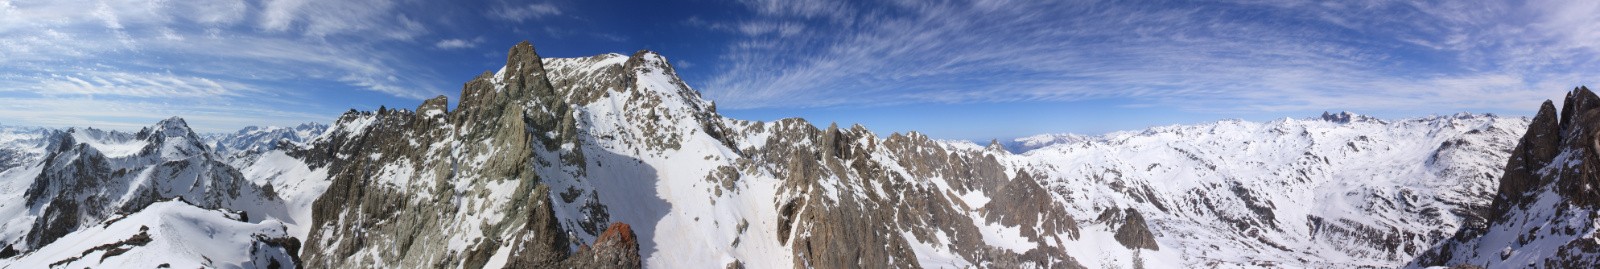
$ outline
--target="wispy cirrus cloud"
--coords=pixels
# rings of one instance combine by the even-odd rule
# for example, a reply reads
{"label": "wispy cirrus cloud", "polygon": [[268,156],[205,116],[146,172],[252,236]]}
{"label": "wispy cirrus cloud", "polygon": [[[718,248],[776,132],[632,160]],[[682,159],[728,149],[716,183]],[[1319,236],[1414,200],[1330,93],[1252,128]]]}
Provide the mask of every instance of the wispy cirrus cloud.
{"label": "wispy cirrus cloud", "polygon": [[262,3],[259,26],[263,30],[278,32],[296,31],[303,35],[313,37],[358,33],[365,37],[375,34],[379,37],[407,40],[426,32],[421,23],[402,13],[394,12],[398,2],[390,0],[352,0],[330,1],[306,0],[267,0]]}
{"label": "wispy cirrus cloud", "polygon": [[[238,120],[205,128],[291,122],[326,121],[330,115],[302,112],[313,109],[341,109],[313,107],[311,100],[283,100],[310,97],[305,92],[363,91],[401,98],[420,99],[442,94],[443,84],[428,70],[413,66],[410,59],[393,51],[394,43],[407,43],[431,32],[423,22],[398,9],[407,2],[383,0],[327,1],[288,0],[148,1],[0,1],[0,48],[0,102],[7,107],[28,109],[0,109],[7,124],[57,126],[62,124],[81,125],[119,119],[118,126],[143,124],[174,115],[215,119],[197,122],[224,123],[221,119]],[[130,103],[119,107],[144,109],[137,113],[90,108],[86,105],[106,105],[119,102]],[[307,81],[322,81],[319,89],[302,89]]]}
{"label": "wispy cirrus cloud", "polygon": [[145,99],[127,99],[97,98],[90,96],[63,96],[54,98],[0,97],[0,113],[8,116],[0,124],[52,127],[88,127],[133,130],[148,126],[156,120],[181,114],[197,132],[233,132],[238,128],[228,128],[242,123],[266,125],[289,126],[315,119],[320,120],[327,115],[280,109],[254,101],[230,99],[195,99],[180,105],[173,105],[168,101]]}
{"label": "wispy cirrus cloud", "polygon": [[1600,44],[1600,5],[1578,1],[1470,2],[1359,1],[1355,2],[1290,1],[1230,1],[1199,3],[1171,1],[889,1],[861,2],[820,0],[798,1],[737,0],[754,15],[723,21],[692,19],[687,23],[736,35],[721,58],[721,72],[701,89],[727,108],[847,106],[898,104],[1126,99],[1141,105],[1177,107],[1189,110],[1276,111],[1338,109],[1455,111],[1473,109],[1526,110],[1564,88],[1590,82],[1600,69],[1596,44]]}
{"label": "wispy cirrus cloud", "polygon": [[538,19],[550,16],[561,15],[562,11],[554,5],[549,3],[507,3],[503,2],[486,13],[492,18],[506,21],[521,22],[533,19]]}
{"label": "wispy cirrus cloud", "polygon": [[480,43],[484,42],[484,38],[480,37],[472,39],[464,39],[456,38],[440,40],[434,44],[435,48],[442,49],[463,49],[476,47]]}
{"label": "wispy cirrus cloud", "polygon": [[34,89],[45,95],[121,96],[142,97],[208,97],[240,94],[240,85],[226,85],[214,80],[196,77],[157,73],[139,73],[94,71],[86,73],[60,74],[52,74],[38,83]]}

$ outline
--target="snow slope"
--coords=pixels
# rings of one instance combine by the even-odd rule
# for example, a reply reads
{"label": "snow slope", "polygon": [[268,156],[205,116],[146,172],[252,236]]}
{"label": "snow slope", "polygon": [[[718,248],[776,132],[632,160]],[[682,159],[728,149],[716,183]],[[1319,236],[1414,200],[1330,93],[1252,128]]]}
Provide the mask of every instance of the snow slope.
{"label": "snow slope", "polygon": [[1080,142],[1048,146],[1019,155],[1001,155],[1010,163],[1052,175],[1047,183],[1075,216],[1091,216],[1107,209],[1135,208],[1152,221],[1152,228],[1162,246],[1176,248],[1186,264],[1312,267],[1397,266],[1451,233],[1466,219],[1483,218],[1473,212],[1485,207],[1493,194],[1496,177],[1517,135],[1523,133],[1528,120],[1487,115],[1459,114],[1393,121],[1337,121],[1325,119],[1285,119],[1269,122],[1225,121],[1200,125],[1159,127],[1140,132],[1119,132]]}
{"label": "snow slope", "polygon": [[292,268],[294,262],[290,248],[280,243],[286,235],[282,224],[272,221],[253,223],[241,221],[239,214],[199,208],[182,201],[155,202],[137,213],[117,217],[62,237],[58,242],[11,259],[0,259],[0,268],[268,268],[271,263]]}

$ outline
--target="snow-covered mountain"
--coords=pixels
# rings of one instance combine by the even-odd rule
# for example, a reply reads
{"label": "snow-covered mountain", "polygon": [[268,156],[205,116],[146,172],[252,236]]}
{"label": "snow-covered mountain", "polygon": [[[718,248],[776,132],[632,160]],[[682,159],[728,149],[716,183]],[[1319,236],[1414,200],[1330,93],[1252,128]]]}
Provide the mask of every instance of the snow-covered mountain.
{"label": "snow-covered mountain", "polygon": [[305,123],[292,127],[265,126],[267,127],[253,126],[247,127],[233,133],[215,134],[208,134],[204,135],[207,144],[213,148],[219,156],[232,157],[268,151],[278,148],[281,143],[288,143],[298,145],[326,131],[327,126],[319,123]]}
{"label": "snow-covered mountain", "polygon": [[[55,257],[62,255],[45,250],[63,250],[112,242],[86,241],[59,241],[65,238],[87,238],[76,234],[105,232],[104,228],[121,224],[124,229],[133,225],[163,227],[161,223],[138,223],[122,221],[161,201],[177,199],[192,207],[238,212],[241,220],[250,220],[246,216],[256,216],[255,223],[262,223],[262,219],[287,217],[284,205],[280,203],[271,189],[252,184],[233,168],[221,162],[181,118],[170,118],[135,133],[99,130],[90,128],[12,133],[7,136],[20,138],[11,144],[14,152],[43,152],[26,158],[25,164],[0,172],[0,196],[11,202],[0,203],[0,240],[13,255],[0,255],[10,257],[20,253],[19,261],[33,259],[40,255]],[[229,223],[195,223],[186,224],[192,227],[225,226]],[[280,240],[282,235],[262,234],[262,240]],[[99,261],[120,264],[108,255]],[[29,263],[6,263],[1,268],[21,264],[30,269]],[[116,259],[138,259],[138,255]]]}
{"label": "snow-covered mountain", "polygon": [[[274,262],[314,268],[377,267],[486,267],[819,268],[892,267],[900,268],[1313,267],[1397,267],[1464,227],[1484,222],[1504,162],[1529,123],[1527,118],[1466,114],[1385,121],[1348,113],[1266,122],[1228,121],[1089,136],[1051,135],[988,145],[933,139],[919,133],[879,135],[862,126],[821,126],[799,119],[758,122],[727,118],[679,79],[665,57],[649,51],[578,58],[540,58],[529,43],[512,47],[505,66],[467,82],[453,110],[443,96],[426,100],[418,108],[347,112],[329,126],[251,129],[203,141],[169,120],[138,134],[80,130],[7,133],[0,141],[21,164],[0,173],[0,194],[24,198],[42,183],[48,201],[108,200],[109,214],[82,214],[67,232],[32,228],[65,206],[0,203],[0,213],[11,217],[0,238],[17,245],[10,255],[0,255],[0,264],[33,265],[77,258],[62,264],[143,266],[160,248],[116,242],[156,242],[193,233],[180,227],[217,226],[214,236],[196,243],[242,250],[222,254],[192,250],[169,258],[175,264],[246,268]],[[72,161],[91,166],[101,154],[111,176],[79,175],[57,163]],[[34,232],[57,238],[101,238],[88,245],[29,241]],[[157,173],[173,162],[185,163],[183,173]],[[84,187],[71,182],[122,182]],[[165,182],[194,182],[181,189]]]}
{"label": "snow-covered mountain", "polygon": [[1486,221],[1463,227],[1452,237],[1417,258],[1409,267],[1436,266],[1480,266],[1486,268],[1600,268],[1600,230],[1596,223],[1600,218],[1600,170],[1600,160],[1596,160],[1600,137],[1595,136],[1595,130],[1600,127],[1600,98],[1584,86],[1568,93],[1558,114],[1553,102],[1545,101],[1508,161],[1492,205],[1485,210]]}
{"label": "snow-covered mountain", "polygon": [[42,128],[0,126],[0,172],[35,162],[41,159],[49,142],[48,138],[51,134],[51,130]]}
{"label": "snow-covered mountain", "polygon": [[1003,143],[1004,147],[1008,150],[1014,153],[1023,153],[1048,146],[1060,144],[1068,144],[1088,142],[1096,139],[1096,137],[1086,135],[1069,133],[1059,133],[1055,134],[1042,134],[1018,138]]}
{"label": "snow-covered mountain", "polygon": [[[1018,155],[996,154],[1004,163],[1045,175],[1044,183],[1075,217],[1135,212],[1142,214],[1162,251],[1141,254],[1142,259],[1170,261],[1169,265],[1200,264],[1222,266],[1240,265],[1274,267],[1393,267],[1404,263],[1464,223],[1482,219],[1481,213],[1494,193],[1495,175],[1528,120],[1487,115],[1460,114],[1393,121],[1352,121],[1324,118],[1279,120],[1270,122],[1225,121],[1198,125],[1159,127],[1139,132],[1114,133],[1077,143],[1053,145]],[[1130,253],[1090,248],[1073,256],[1111,257],[1112,263],[1082,262],[1090,267],[1128,265]],[[1115,228],[1092,222],[1081,227],[1111,232]]]}

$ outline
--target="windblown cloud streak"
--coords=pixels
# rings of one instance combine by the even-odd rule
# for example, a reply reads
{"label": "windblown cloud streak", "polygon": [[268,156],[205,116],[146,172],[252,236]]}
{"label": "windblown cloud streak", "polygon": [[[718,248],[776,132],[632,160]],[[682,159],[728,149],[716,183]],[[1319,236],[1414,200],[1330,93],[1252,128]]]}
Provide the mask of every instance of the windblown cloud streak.
{"label": "windblown cloud streak", "polygon": [[[293,112],[309,109],[288,105],[302,102],[259,102],[298,96],[290,81],[329,81],[349,90],[370,91],[403,98],[421,99],[444,93],[442,85],[427,70],[408,67],[408,60],[383,49],[385,42],[409,41],[429,32],[420,22],[395,10],[397,3],[384,0],[340,1],[271,0],[255,2],[234,0],[198,1],[0,1],[0,48],[0,93],[8,93],[0,105],[8,108],[6,124],[58,126],[97,122],[109,117],[151,122],[172,115],[234,119],[238,122],[224,125],[290,123],[300,121],[326,121],[327,115]],[[126,102],[145,111],[140,113],[84,107],[88,104],[102,105],[116,101]],[[220,105],[213,108],[196,108],[205,105]]]}
{"label": "windblown cloud streak", "polygon": [[1172,1],[884,1],[879,2],[740,0],[754,14],[731,21],[693,21],[689,24],[739,35],[721,58],[724,71],[701,89],[725,108],[856,106],[892,104],[1128,99],[1137,104],[1203,111],[1277,111],[1341,109],[1459,111],[1469,109],[1525,109],[1553,96],[1549,92],[1593,81],[1600,40],[1600,5],[1584,2],[1538,1],[1515,3],[1376,1],[1332,2],[1296,1],[1239,1],[1202,4]]}

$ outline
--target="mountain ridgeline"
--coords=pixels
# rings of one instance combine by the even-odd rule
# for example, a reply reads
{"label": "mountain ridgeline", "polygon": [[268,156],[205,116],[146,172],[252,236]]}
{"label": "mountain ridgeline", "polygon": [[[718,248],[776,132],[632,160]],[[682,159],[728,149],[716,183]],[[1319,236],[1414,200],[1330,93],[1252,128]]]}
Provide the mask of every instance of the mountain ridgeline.
{"label": "mountain ridgeline", "polygon": [[[920,152],[941,147],[925,137],[895,136],[882,141],[862,127],[820,129],[797,119],[768,123],[729,120],[717,115],[712,105],[679,81],[665,59],[651,52],[544,61],[525,42],[512,49],[505,69],[482,75],[465,85],[457,109],[445,110],[443,97],[427,101],[415,111],[392,110],[344,115],[326,138],[288,152],[329,170],[331,185],[314,205],[313,226],[303,258],[312,267],[380,266],[423,267],[460,264],[468,267],[550,265],[639,267],[645,258],[664,265],[712,262],[715,267],[842,267],[884,265],[919,267],[910,239],[936,240],[941,232],[965,259],[991,261],[998,265],[1027,263],[1071,267],[1077,264],[1059,248],[1046,246],[1027,251],[1008,251],[984,244],[969,213],[980,213],[997,223],[1025,227],[1025,235],[1036,240],[1075,236],[1076,222],[1026,172],[1008,171],[991,156]],[[947,178],[951,188],[1012,192],[1034,198],[985,207],[960,205],[922,178]],[[890,160],[873,158],[876,151],[931,155],[920,159]],[[651,228],[637,233],[651,241],[620,240],[636,237],[630,227]],[[724,252],[709,261],[692,252]],[[692,244],[697,248],[665,248],[660,244]],[[904,165],[912,166],[910,174],[891,172]],[[696,238],[717,233],[722,238]]]}
{"label": "mountain ridgeline", "polygon": [[[933,139],[918,133],[880,135],[862,126],[817,125],[798,118],[764,122],[729,119],[682,81],[665,58],[651,51],[575,58],[542,58],[526,41],[511,48],[504,66],[466,82],[455,107],[442,95],[414,108],[347,112],[330,125],[248,129],[232,134],[196,136],[176,117],[133,134],[92,129],[0,129],[0,196],[17,198],[0,206],[0,268],[90,267],[363,268],[995,268],[1374,267],[1450,265],[1520,265],[1533,260],[1552,266],[1584,265],[1592,251],[1592,214],[1592,191],[1574,179],[1588,177],[1589,124],[1600,101],[1585,89],[1576,90],[1559,118],[1551,105],[1534,118],[1460,114],[1388,121],[1349,113],[1328,113],[1315,118],[1253,122],[1233,120],[1092,136],[1055,134],[982,145]],[[1560,254],[1504,247],[1506,242],[1564,247]],[[1505,241],[1512,233],[1532,239]]]}

